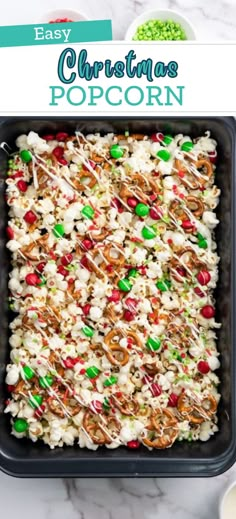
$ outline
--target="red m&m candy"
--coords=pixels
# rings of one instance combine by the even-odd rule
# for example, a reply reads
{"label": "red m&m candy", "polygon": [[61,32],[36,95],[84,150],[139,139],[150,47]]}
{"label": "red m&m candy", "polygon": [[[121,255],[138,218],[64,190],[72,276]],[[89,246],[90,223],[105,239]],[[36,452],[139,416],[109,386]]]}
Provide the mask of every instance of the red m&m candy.
{"label": "red m&m candy", "polygon": [[213,318],[215,315],[215,311],[214,307],[210,305],[208,305],[204,306],[201,310],[201,313],[204,318],[209,319]]}
{"label": "red m&m candy", "polygon": [[37,221],[37,217],[35,213],[32,211],[30,210],[26,212],[24,216],[24,219],[26,223],[31,224],[35,223]]}

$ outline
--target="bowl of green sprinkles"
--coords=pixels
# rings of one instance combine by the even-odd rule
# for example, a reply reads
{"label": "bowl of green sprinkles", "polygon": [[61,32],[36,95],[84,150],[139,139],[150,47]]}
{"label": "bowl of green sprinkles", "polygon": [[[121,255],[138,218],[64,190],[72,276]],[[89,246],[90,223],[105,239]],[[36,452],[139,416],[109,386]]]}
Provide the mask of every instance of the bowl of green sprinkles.
{"label": "bowl of green sprinkles", "polygon": [[146,11],[135,19],[131,24],[128,29],[125,36],[125,40],[130,41],[175,41],[196,40],[196,33],[190,21],[184,16],[173,10],[169,9],[162,10],[158,9],[156,10]]}

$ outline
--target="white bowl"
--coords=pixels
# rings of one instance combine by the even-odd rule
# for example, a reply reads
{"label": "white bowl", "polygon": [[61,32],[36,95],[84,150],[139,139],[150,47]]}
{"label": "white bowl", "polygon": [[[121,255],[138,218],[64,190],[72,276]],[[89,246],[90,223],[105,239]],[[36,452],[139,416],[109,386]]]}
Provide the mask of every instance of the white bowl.
{"label": "white bowl", "polygon": [[[236,504],[236,481],[234,481],[227,487],[221,499],[220,498],[219,514],[219,518],[222,519],[230,519],[235,518]],[[230,501],[231,503],[231,508],[230,507]],[[230,510],[231,510],[231,514],[230,515]]]}
{"label": "white bowl", "polygon": [[47,12],[41,17],[40,22],[43,23],[49,23],[50,19],[51,20],[66,18],[70,19],[76,22],[77,21],[85,21],[89,19],[89,18],[80,11],[76,11],[71,9],[58,9],[56,10],[52,10]]}
{"label": "white bowl", "polygon": [[[139,16],[132,22],[127,31],[125,35],[125,40],[131,41],[136,32],[137,28],[144,23],[150,20],[171,20],[177,23],[179,23],[185,32],[187,40],[196,40],[196,34],[194,29],[190,21],[184,16],[173,10],[169,9],[157,9],[155,10],[150,10],[145,12]],[[152,40],[142,40],[148,43]],[[158,39],[154,41],[159,41]]]}

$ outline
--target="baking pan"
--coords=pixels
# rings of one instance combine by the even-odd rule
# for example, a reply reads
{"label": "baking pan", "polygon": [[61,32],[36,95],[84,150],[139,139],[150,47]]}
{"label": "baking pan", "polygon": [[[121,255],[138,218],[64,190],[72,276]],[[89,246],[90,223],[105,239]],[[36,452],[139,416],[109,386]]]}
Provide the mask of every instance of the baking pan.
{"label": "baking pan", "polygon": [[235,145],[236,142],[234,118],[181,118],[163,118],[129,119],[121,118],[87,119],[51,118],[47,120],[40,118],[11,118],[0,121],[0,142],[5,141],[14,148],[15,138],[22,133],[27,133],[31,130],[41,133],[53,133],[59,131],[71,131],[94,132],[99,131],[103,133],[114,131],[120,133],[126,130],[151,134],[158,131],[175,134],[182,133],[195,137],[203,134],[206,130],[210,130],[212,135],[218,142],[219,160],[216,175],[216,183],[222,191],[221,200],[216,212],[220,221],[216,232],[219,254],[221,258],[219,282],[216,292],[216,319],[223,323],[218,333],[218,347],[221,353],[220,386],[222,397],[218,410],[219,422],[219,432],[207,442],[177,442],[170,449],[149,451],[142,446],[137,452],[123,447],[113,450],[101,448],[94,452],[74,446],[52,450],[40,442],[34,444],[28,439],[18,440],[10,434],[10,417],[3,412],[6,395],[4,387],[5,367],[9,357],[8,334],[8,327],[11,316],[8,311],[7,300],[7,285],[9,266],[9,256],[5,248],[5,231],[7,219],[7,210],[4,200],[4,182],[7,164],[7,155],[0,149],[0,309],[0,468],[9,474],[21,477],[76,477],[106,477],[203,476],[214,476],[228,469],[236,459],[236,383],[235,306]]}

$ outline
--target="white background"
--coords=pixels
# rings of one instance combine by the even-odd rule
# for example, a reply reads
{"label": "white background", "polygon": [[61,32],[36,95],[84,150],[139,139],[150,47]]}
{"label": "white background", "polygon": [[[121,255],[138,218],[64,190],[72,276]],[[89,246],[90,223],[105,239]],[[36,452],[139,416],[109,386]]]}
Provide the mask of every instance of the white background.
{"label": "white background", "polygon": [[[88,51],[88,61],[92,64],[95,59],[103,61],[107,58],[111,58],[113,62],[122,59],[130,49],[134,49],[137,55],[137,61],[151,57],[154,62],[159,61],[166,63],[174,59],[180,65],[177,78],[159,78],[150,83],[145,78],[137,79],[124,78],[118,79],[107,79],[102,71],[101,78],[88,82],[77,77],[74,83],[67,85],[63,85],[58,78],[57,71],[58,61],[61,51],[69,45],[64,45],[0,48],[1,71],[4,71],[5,80],[0,82],[0,112],[4,114],[21,113],[50,114],[54,115],[63,114],[92,114],[100,115],[105,113],[114,114],[154,114],[179,113],[186,114],[197,113],[232,114],[236,112],[236,103],[235,88],[236,84],[234,64],[236,49],[236,44],[212,44],[204,45],[199,43],[175,44],[142,44],[118,43],[114,42],[110,44],[104,44],[70,45],[76,50],[77,56],[82,48],[86,47]],[[77,107],[69,104],[65,97],[58,101],[58,106],[50,106],[51,97],[49,85],[65,86],[65,89],[78,84],[85,89],[90,85],[100,85],[105,89],[112,85],[120,85],[123,90],[132,85],[137,85],[145,89],[146,85],[157,85],[161,87],[168,85],[172,88],[176,85],[184,85],[183,106],[176,104],[172,106],[146,106],[144,101],[142,105],[130,106],[125,103],[119,106],[112,107],[107,104],[104,98],[99,99],[96,107],[88,106],[89,98],[86,103]],[[28,64],[28,74],[22,74],[22,63]],[[20,77],[20,81],[12,81],[12,64],[14,64],[14,77]],[[68,77],[72,70],[67,73]]]}

